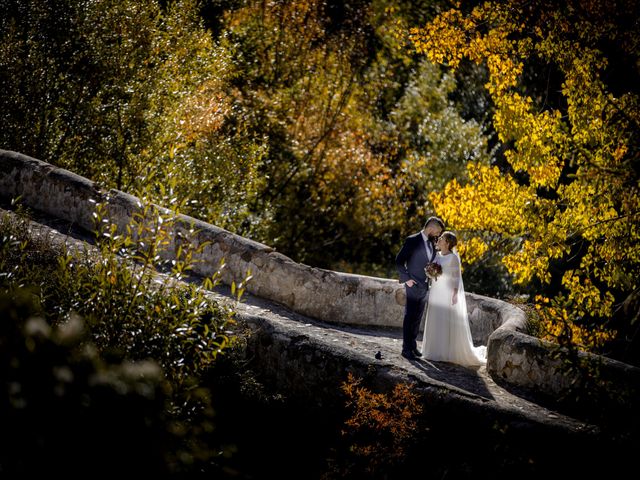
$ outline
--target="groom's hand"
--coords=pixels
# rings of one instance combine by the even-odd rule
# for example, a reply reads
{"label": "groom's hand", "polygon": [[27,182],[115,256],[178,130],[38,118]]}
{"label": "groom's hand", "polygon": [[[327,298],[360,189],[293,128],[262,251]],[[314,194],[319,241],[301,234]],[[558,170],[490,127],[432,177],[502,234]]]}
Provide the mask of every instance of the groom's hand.
{"label": "groom's hand", "polygon": [[416,282],[413,280],[411,279],[404,283],[410,288],[414,286]]}

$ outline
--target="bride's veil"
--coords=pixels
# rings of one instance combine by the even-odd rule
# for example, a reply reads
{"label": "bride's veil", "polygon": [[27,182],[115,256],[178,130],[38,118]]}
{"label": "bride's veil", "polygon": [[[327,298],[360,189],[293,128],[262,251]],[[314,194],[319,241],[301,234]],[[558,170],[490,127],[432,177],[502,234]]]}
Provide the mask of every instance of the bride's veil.
{"label": "bride's veil", "polygon": [[[428,359],[441,360],[467,366],[479,366],[486,363],[486,346],[475,347],[472,338],[464,286],[461,271],[460,255],[453,249],[451,254],[447,254],[439,258],[443,268],[442,276],[435,280],[429,298],[423,343],[423,355]],[[453,304],[454,292],[456,292],[457,303]]]}
{"label": "bride's veil", "polygon": [[[464,333],[468,341],[472,347],[474,345],[470,328],[465,291],[461,271],[461,260],[458,253],[455,249],[453,253],[456,257],[459,265],[457,282],[458,290],[458,299],[455,305],[456,310],[454,318]],[[486,347],[483,346],[479,347],[474,347],[474,349],[482,356],[486,356]]]}

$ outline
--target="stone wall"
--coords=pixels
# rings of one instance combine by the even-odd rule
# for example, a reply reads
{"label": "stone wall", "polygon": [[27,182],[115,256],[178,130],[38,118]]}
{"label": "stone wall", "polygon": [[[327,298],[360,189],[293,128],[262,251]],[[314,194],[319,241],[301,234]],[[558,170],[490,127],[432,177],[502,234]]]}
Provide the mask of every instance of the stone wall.
{"label": "stone wall", "polygon": [[533,337],[525,333],[527,318],[523,311],[503,302],[502,309],[498,316],[503,320],[500,326],[491,333],[488,344],[487,371],[497,382],[504,383],[528,390],[538,396],[569,404],[579,401],[581,409],[594,411],[608,409],[607,415],[617,415],[629,418],[639,418],[633,411],[640,400],[640,368],[602,356],[580,351],[570,352],[556,344]]}
{"label": "stone wall", "polygon": [[[326,322],[383,327],[401,327],[405,298],[404,287],[395,280],[370,277],[324,270],[297,263],[267,246],[190,217],[180,214],[175,225],[174,238],[180,233],[196,245],[205,245],[201,255],[194,267],[195,273],[208,276],[216,271],[222,259],[227,263],[222,275],[225,283],[240,282],[250,270],[253,277],[246,289],[256,295],[279,302],[294,311]],[[488,345],[488,371],[495,379],[550,395],[560,395],[579,380],[575,371],[571,376],[562,368],[562,363],[551,352],[553,347],[525,334],[526,317],[523,311],[505,302],[467,292],[466,297],[474,343]],[[89,231],[93,230],[94,202],[105,202],[109,216],[122,230],[142,208],[138,198],[116,190],[102,191],[94,182],[62,169],[18,153],[0,150],[0,195],[6,198],[20,197],[22,203],[55,217],[72,222]],[[636,399],[640,380],[639,369],[601,357],[591,356],[608,379],[617,383],[624,392],[617,396],[621,399],[628,398],[627,391]],[[176,245],[174,241],[165,255],[172,257]]]}
{"label": "stone wall", "polygon": [[[331,323],[385,327],[401,327],[405,300],[404,287],[395,280],[350,274],[320,269],[297,263],[267,246],[190,217],[179,214],[173,238],[189,238],[194,245],[205,245],[194,266],[195,273],[206,276],[214,273],[223,258],[226,264],[223,274],[223,281],[228,284],[242,281],[249,270],[253,276],[247,287],[248,292],[276,301],[299,313]],[[122,231],[142,209],[138,198],[117,190],[103,191],[94,182],[41,161],[14,152],[0,151],[0,194],[6,198],[20,197],[23,204],[51,215],[72,222],[89,231],[94,229],[93,214],[96,202],[106,203],[109,217]],[[492,331],[504,322],[500,313],[504,302],[468,293],[467,299],[474,342],[485,345]],[[175,240],[164,255],[170,258],[175,254]]]}
{"label": "stone wall", "polygon": [[540,397],[547,397],[555,402],[568,403],[580,402],[580,410],[601,411],[596,415],[625,417],[629,419],[639,417],[632,410],[636,409],[640,398],[640,369],[636,367],[599,355],[590,354],[582,351],[570,352],[553,343],[544,341],[513,329],[508,325],[493,332],[489,339],[487,371],[499,383],[505,382],[531,391]]}

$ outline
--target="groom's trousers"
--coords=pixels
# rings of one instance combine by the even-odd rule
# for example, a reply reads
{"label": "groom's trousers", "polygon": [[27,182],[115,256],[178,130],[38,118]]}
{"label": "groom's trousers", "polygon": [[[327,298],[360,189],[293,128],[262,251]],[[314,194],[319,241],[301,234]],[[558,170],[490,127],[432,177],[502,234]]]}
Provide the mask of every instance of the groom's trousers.
{"label": "groom's trousers", "polygon": [[403,324],[403,341],[402,352],[413,352],[417,347],[416,341],[419,331],[420,324],[427,304],[428,294],[428,289],[419,284],[416,284],[412,287],[405,286],[406,298],[405,310]]}

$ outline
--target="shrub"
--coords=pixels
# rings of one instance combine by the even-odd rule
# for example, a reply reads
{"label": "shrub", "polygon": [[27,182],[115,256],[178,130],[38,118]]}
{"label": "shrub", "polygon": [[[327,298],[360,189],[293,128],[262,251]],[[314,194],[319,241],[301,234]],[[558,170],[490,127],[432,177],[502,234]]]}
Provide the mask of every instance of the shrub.
{"label": "shrub", "polygon": [[411,385],[398,383],[390,393],[376,393],[362,386],[362,379],[356,379],[350,372],[346,381],[341,385],[347,399],[346,405],[351,415],[345,422],[345,428],[342,433],[348,444],[349,455],[333,465],[325,478],[385,478],[397,471],[406,459],[409,451],[416,441],[417,422],[422,412],[422,406],[418,395],[413,390]]}
{"label": "shrub", "polygon": [[[191,268],[194,249],[186,246],[162,277],[158,270],[168,265],[160,259],[162,249],[167,246],[172,218],[149,206],[130,224],[128,235],[117,235],[113,225],[101,216],[102,207],[97,206],[96,248],[81,250],[57,246],[50,238],[30,232],[30,223],[24,215],[5,215],[0,222],[0,293],[8,299],[29,298],[34,307],[25,314],[15,315],[3,337],[5,344],[28,345],[21,354],[25,362],[5,358],[8,368],[17,368],[13,375],[20,380],[6,382],[6,392],[23,391],[22,382],[46,380],[40,387],[46,391],[39,398],[58,395],[57,375],[62,375],[76,394],[68,399],[63,393],[58,403],[68,411],[67,422],[78,422],[78,428],[102,428],[103,417],[111,419],[109,426],[119,424],[120,432],[111,431],[122,444],[129,445],[130,432],[124,419],[129,419],[133,430],[139,421],[149,427],[131,435],[158,438],[149,447],[149,454],[161,455],[155,460],[160,469],[189,470],[206,464],[213,469],[222,449],[215,444],[211,392],[201,384],[203,375],[233,341],[228,328],[234,323],[232,310],[209,299],[205,289],[192,283],[178,283]],[[63,426],[45,422],[57,410],[34,406],[45,423],[25,425],[25,440],[43,435],[42,446],[54,441],[53,431]],[[101,383],[109,384],[96,402],[124,406],[105,417],[101,407],[88,413],[73,406],[80,402],[89,402]],[[25,341],[20,336],[25,330],[20,322],[37,326],[38,330],[46,331],[44,350],[30,350],[35,340],[25,333]],[[55,343],[69,324],[80,331],[70,346]],[[154,373],[151,383],[138,383],[137,365],[147,365]],[[205,280],[207,288],[213,288],[219,280],[219,273]],[[139,416],[146,408],[147,399],[156,406],[149,416]],[[39,365],[32,376],[23,366],[30,362]],[[49,354],[61,359],[62,370],[55,368]],[[35,310],[39,319],[36,323],[27,320]],[[11,464],[17,471],[30,466],[26,464]],[[141,410],[129,409],[129,401],[139,404]],[[170,449],[164,445],[163,435],[173,442]],[[75,360],[84,374],[77,376],[75,372]],[[78,438],[87,437],[87,431],[79,429]],[[9,303],[9,311],[23,311]],[[16,432],[7,429],[6,440]],[[103,371],[102,365],[116,365]],[[19,401],[10,408],[22,408]],[[123,395],[113,401],[111,395]],[[118,422],[111,418],[120,415]]]}

